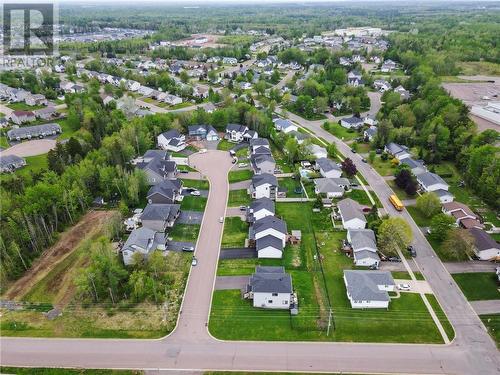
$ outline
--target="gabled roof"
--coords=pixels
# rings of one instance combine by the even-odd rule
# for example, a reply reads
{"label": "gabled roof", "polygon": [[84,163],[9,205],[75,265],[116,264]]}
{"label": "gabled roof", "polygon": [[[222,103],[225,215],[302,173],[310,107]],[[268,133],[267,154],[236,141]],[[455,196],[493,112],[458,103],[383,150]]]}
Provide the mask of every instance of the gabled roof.
{"label": "gabled roof", "polygon": [[395,285],[395,284],[390,272],[386,271],[373,271],[351,270],[344,270],[344,276],[348,292],[352,299],[356,301],[389,301],[389,296],[387,292],[379,290],[378,285]]}
{"label": "gabled roof", "polygon": [[467,215],[476,217],[476,216],[472,210],[466,205],[460,202],[451,202],[447,203],[444,203],[442,206],[444,211],[447,212],[452,212],[460,210],[464,212]]}
{"label": "gabled roof", "polygon": [[344,221],[348,221],[356,218],[366,222],[366,219],[363,214],[360,207],[359,203],[355,201],[350,198],[346,198],[338,202],[337,206]]}
{"label": "gabled roof", "polygon": [[257,266],[254,274],[249,278],[249,288],[251,292],[258,293],[293,293],[291,276],[285,272],[283,267],[267,267]]}
{"label": "gabled roof", "polygon": [[180,190],[182,182],[178,179],[173,180],[164,180],[157,184],[152,186],[149,190],[147,194],[148,199],[152,194],[159,194],[168,198],[172,198],[175,194],[174,192]]}
{"label": "gabled roof", "polygon": [[340,171],[341,171],[341,169],[336,163],[331,160],[327,158],[319,158],[316,160],[316,164],[325,172],[328,172],[333,170]]}
{"label": "gabled roof", "polygon": [[438,175],[434,173],[430,172],[425,172],[420,174],[416,177],[420,184],[427,187],[431,186],[435,184],[443,184],[447,186],[449,185]]}
{"label": "gabled roof", "polygon": [[283,243],[280,239],[275,237],[275,236],[268,235],[263,237],[256,240],[256,250],[259,251],[264,249],[267,247],[272,247],[282,252],[283,252]]}
{"label": "gabled roof", "polygon": [[258,175],[254,175],[252,178],[252,186],[257,187],[265,184],[269,184],[273,186],[278,186],[278,182],[276,176],[266,173],[265,173]]}
{"label": "gabled roof", "polygon": [[354,116],[350,117],[347,117],[340,120],[346,122],[350,124],[354,124],[363,123],[363,120],[361,118]]}
{"label": "gabled roof", "polygon": [[244,125],[238,124],[234,124],[234,123],[232,124],[228,124],[226,127],[226,132],[233,132],[233,131],[241,133],[245,133],[248,129],[248,127]]}
{"label": "gabled roof", "polygon": [[286,129],[290,127],[297,127],[297,126],[287,119],[277,118],[274,122],[276,125],[282,129]]}
{"label": "gabled roof", "polygon": [[353,253],[354,259],[355,261],[368,258],[376,261],[380,261],[380,259],[379,255],[375,252],[374,252],[367,250],[360,250],[362,251],[357,251]]}
{"label": "gabled roof", "polygon": [[145,208],[141,216],[141,221],[148,220],[156,220],[171,221],[175,217],[176,217],[180,209],[180,205],[176,204],[148,204]]}
{"label": "gabled roof", "polygon": [[48,124],[36,125],[23,127],[12,129],[7,132],[7,135],[9,138],[22,137],[29,135],[37,135],[43,133],[61,132],[61,128],[58,124],[54,123],[50,123]]}
{"label": "gabled roof", "polygon": [[376,250],[377,248],[375,236],[374,232],[370,229],[350,229],[348,230],[351,241],[350,242],[354,252],[358,250],[365,249],[367,248]]}
{"label": "gabled roof", "polygon": [[403,146],[392,142],[390,143],[389,143],[385,146],[389,153],[395,155],[398,153],[403,152],[407,152],[407,150],[408,150],[406,146]]}
{"label": "gabled roof", "polygon": [[401,160],[400,161],[401,164],[404,164],[411,168],[409,169],[421,168],[425,168],[425,166],[423,162],[418,160],[414,160],[413,158],[409,157]]}
{"label": "gabled roof", "polygon": [[167,139],[167,140],[175,138],[181,138],[182,136],[178,130],[176,129],[172,129],[162,133],[160,134]]}
{"label": "gabled roof", "polygon": [[281,233],[286,234],[287,232],[287,228],[286,223],[282,220],[276,217],[272,216],[267,216],[256,221],[253,225],[253,233],[257,234],[268,229],[273,229]]}
{"label": "gabled roof", "polygon": [[[25,163],[25,159],[16,155],[7,155],[3,156],[1,152],[0,155],[0,167],[6,168],[11,165],[23,164]],[[274,206],[273,209],[274,211]]]}
{"label": "gabled roof", "polygon": [[252,153],[253,155],[262,154],[270,155],[271,154],[271,150],[268,148],[264,146],[257,146],[253,151]]}
{"label": "gabled roof", "polygon": [[336,192],[343,193],[344,189],[335,183],[332,179],[328,178],[316,178],[318,179],[314,179],[315,186],[317,191],[320,193],[331,193]]}
{"label": "gabled roof", "polygon": [[250,142],[250,147],[259,146],[268,146],[270,145],[268,139],[264,138],[257,138],[255,139],[251,139]]}
{"label": "gabled roof", "polygon": [[250,208],[254,213],[264,209],[270,212],[275,213],[275,206],[274,201],[268,198],[264,197],[259,199],[253,200],[250,204]]}
{"label": "gabled roof", "polygon": [[139,227],[141,228],[134,229],[131,233],[123,246],[122,251],[126,250],[135,251],[137,247],[147,250],[147,251],[154,250],[160,245],[164,245],[166,241],[164,234],[161,233],[146,227]]}
{"label": "gabled roof", "polygon": [[478,251],[486,250],[494,248],[495,249],[500,249],[500,244],[497,243],[489,234],[482,230],[477,228],[472,228],[468,230],[470,231],[469,232],[473,237],[475,241],[475,245]]}

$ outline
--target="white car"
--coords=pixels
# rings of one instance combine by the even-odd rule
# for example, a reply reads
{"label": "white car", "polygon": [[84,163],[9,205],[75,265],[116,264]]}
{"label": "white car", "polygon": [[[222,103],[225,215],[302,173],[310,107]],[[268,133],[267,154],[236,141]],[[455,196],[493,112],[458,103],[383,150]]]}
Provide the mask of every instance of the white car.
{"label": "white car", "polygon": [[224,221],[224,217],[220,217],[219,220],[220,223],[223,223]]}
{"label": "white car", "polygon": [[195,190],[191,192],[190,195],[195,196],[200,196],[200,191],[196,190]]}
{"label": "white car", "polygon": [[201,149],[200,148],[199,153],[206,153],[207,151],[207,149]]}
{"label": "white car", "polygon": [[411,288],[409,284],[398,284],[397,287],[398,290],[405,291],[409,291]]}
{"label": "white car", "polygon": [[196,266],[197,264],[197,258],[193,257],[192,260],[191,264],[193,265],[191,266]]}
{"label": "white car", "polygon": [[244,168],[248,166],[248,163],[239,163],[238,166],[240,168]]}

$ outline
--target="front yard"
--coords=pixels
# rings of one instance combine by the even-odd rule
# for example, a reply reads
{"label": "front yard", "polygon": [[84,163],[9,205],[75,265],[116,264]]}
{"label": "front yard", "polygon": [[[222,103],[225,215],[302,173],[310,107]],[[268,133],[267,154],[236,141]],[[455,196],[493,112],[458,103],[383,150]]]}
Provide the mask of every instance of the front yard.
{"label": "front yard", "polygon": [[341,126],[341,125],[337,123],[329,122],[329,124],[327,128],[325,128],[324,124],[322,127],[330,133],[336,137],[344,141],[349,141],[354,139],[360,136],[358,132],[354,130],[350,130]]}
{"label": "front yard", "polygon": [[198,196],[184,196],[184,197],[181,203],[181,210],[188,211],[204,211],[207,202],[207,198],[206,197]]}
{"label": "front yard", "polygon": [[239,182],[242,181],[249,180],[253,177],[253,172],[251,170],[245,169],[241,169],[243,170],[234,170],[230,171],[228,177],[229,183]]}
{"label": "front yard", "polygon": [[200,224],[175,224],[174,227],[168,230],[168,237],[174,241],[191,242],[197,242],[198,235],[200,228]]}
{"label": "front yard", "polygon": [[500,293],[498,289],[497,279],[494,272],[473,273],[464,273],[452,274],[452,276],[466,297],[469,301],[486,300],[491,300],[500,299]]}
{"label": "front yard", "polygon": [[432,218],[429,218],[423,215],[421,211],[415,206],[407,206],[406,208],[408,212],[412,217],[416,224],[420,227],[429,227]]}
{"label": "front yard", "polygon": [[489,333],[499,348],[500,344],[500,314],[490,314],[488,315],[481,315],[479,316],[482,321],[486,327]]}
{"label": "front yard", "polygon": [[229,193],[228,203],[227,206],[230,207],[236,207],[244,205],[245,206],[249,205],[251,201],[251,198],[246,189],[240,189],[238,190],[230,190]]}
{"label": "front yard", "polygon": [[192,188],[200,190],[209,190],[209,184],[208,180],[202,180],[186,179],[182,179],[183,185],[183,187],[190,188]]}
{"label": "front yard", "polygon": [[229,140],[223,139],[218,143],[217,148],[217,150],[228,151],[233,148],[236,144],[236,143],[231,142],[227,141]]}
{"label": "front yard", "polygon": [[390,159],[383,161],[380,156],[381,155],[377,155],[372,163],[371,161],[370,164],[381,176],[391,176],[393,175],[395,170],[395,166],[392,164]]}
{"label": "front yard", "polygon": [[248,223],[242,220],[238,217],[225,217],[224,229],[221,247],[226,248],[239,248],[244,247],[244,242],[248,235]]}

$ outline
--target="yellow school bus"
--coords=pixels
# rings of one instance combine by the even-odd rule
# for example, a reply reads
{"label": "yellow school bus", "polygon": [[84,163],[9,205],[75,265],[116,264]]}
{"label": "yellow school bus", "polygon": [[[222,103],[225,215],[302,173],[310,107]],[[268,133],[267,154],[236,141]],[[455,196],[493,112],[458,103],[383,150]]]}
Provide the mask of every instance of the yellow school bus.
{"label": "yellow school bus", "polygon": [[395,208],[396,210],[401,211],[403,210],[404,206],[402,202],[400,200],[396,195],[391,195],[389,198],[389,200]]}

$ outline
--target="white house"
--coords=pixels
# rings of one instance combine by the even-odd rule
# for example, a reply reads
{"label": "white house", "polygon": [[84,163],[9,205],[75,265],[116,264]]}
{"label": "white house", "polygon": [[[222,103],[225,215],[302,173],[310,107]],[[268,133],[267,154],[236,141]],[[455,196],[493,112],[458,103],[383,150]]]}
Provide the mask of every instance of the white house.
{"label": "white house", "polygon": [[308,151],[317,159],[323,158],[327,158],[328,154],[326,149],[318,145],[314,144],[310,144],[309,146],[308,144]]}
{"label": "white house", "polygon": [[377,249],[375,235],[373,231],[369,229],[349,229],[347,235],[347,239],[351,245],[355,266],[378,266],[380,262],[380,258],[377,253]]}
{"label": "white house", "polygon": [[337,198],[342,197],[345,191],[343,188],[336,184],[334,180],[329,178],[318,178],[313,180],[315,185],[315,194],[325,194],[327,198]]}
{"label": "white house", "polygon": [[386,152],[395,158],[400,161],[406,158],[412,157],[407,147],[402,145],[401,145],[391,142],[384,147],[384,151]]}
{"label": "white house", "polygon": [[253,222],[261,219],[268,216],[274,216],[275,212],[275,207],[274,203],[271,199],[267,198],[261,198],[252,201],[249,206],[247,212],[247,221]]}
{"label": "white house", "polygon": [[291,120],[280,118],[278,118],[274,120],[275,127],[277,131],[281,131],[284,133],[289,133],[294,131],[298,131],[298,127],[290,121]]}
{"label": "white house", "polygon": [[275,236],[271,235],[267,235],[256,240],[256,249],[258,258],[275,259],[281,259],[283,255],[283,251],[284,247],[281,240]]}
{"label": "white house", "polygon": [[417,181],[419,184],[421,189],[426,192],[431,192],[439,190],[448,190],[449,186],[440,176],[434,173],[430,172],[424,172],[416,176]]}
{"label": "white house", "polygon": [[249,238],[256,241],[267,236],[272,236],[279,239],[282,243],[283,248],[285,246],[287,238],[287,228],[286,223],[282,220],[274,216],[267,216],[263,218],[256,221],[250,226],[249,231]]}
{"label": "white house", "polygon": [[247,126],[239,124],[229,124],[226,126],[225,137],[227,140],[234,142],[242,142],[244,139],[244,135],[248,132],[249,128]]}
{"label": "white house", "polygon": [[158,147],[168,151],[178,152],[182,150],[186,147],[185,139],[185,135],[181,134],[177,129],[172,129],[168,131],[160,134],[157,138]]}
{"label": "white house", "polygon": [[346,288],[347,296],[351,304],[351,308],[388,308],[390,300],[388,292],[391,292],[395,290],[395,284],[390,272],[386,271],[344,270],[344,277],[343,277]]}
{"label": "white house", "polygon": [[267,173],[263,173],[252,177],[252,182],[249,191],[253,198],[257,199],[262,198],[275,199],[278,187],[278,183],[277,179],[274,175]]}
{"label": "white house", "polygon": [[249,299],[253,299],[253,306],[258,308],[279,309],[290,309],[293,303],[293,292],[291,276],[285,272],[284,267],[257,266],[255,272],[250,278],[244,296]]}
{"label": "white house", "polygon": [[360,118],[356,116],[351,116],[353,117],[348,117],[340,119],[340,125],[344,127],[344,128],[351,129],[351,128],[356,129],[360,128],[364,123],[363,119]]}
{"label": "white house", "polygon": [[324,178],[338,178],[341,176],[342,172],[341,168],[338,165],[338,164],[327,158],[320,158],[316,160],[316,168]]}
{"label": "white house", "polygon": [[378,129],[376,126],[370,126],[368,129],[364,130],[363,137],[364,135],[364,139],[369,141],[370,142],[373,140],[377,133]]}
{"label": "white house", "polygon": [[493,260],[497,261],[500,260],[500,246],[489,234],[482,230],[477,228],[472,228],[468,230],[474,239],[475,247],[474,245],[474,250],[477,256],[482,260],[486,260],[490,261]]}
{"label": "white house", "polygon": [[342,200],[337,203],[338,210],[341,217],[344,229],[362,229],[366,227],[367,221],[358,202],[348,198]]}

